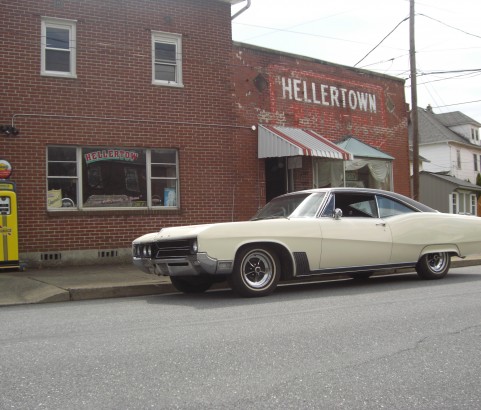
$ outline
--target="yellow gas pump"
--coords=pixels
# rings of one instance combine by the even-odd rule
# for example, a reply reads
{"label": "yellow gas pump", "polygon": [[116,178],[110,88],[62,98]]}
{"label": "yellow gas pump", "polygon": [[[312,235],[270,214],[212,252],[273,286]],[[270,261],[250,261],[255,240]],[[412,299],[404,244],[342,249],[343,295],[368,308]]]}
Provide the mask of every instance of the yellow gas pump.
{"label": "yellow gas pump", "polygon": [[[20,268],[19,258],[18,241],[17,206],[15,183],[6,180],[0,179],[0,270],[10,268]],[[0,175],[5,172],[6,161],[0,161]]]}

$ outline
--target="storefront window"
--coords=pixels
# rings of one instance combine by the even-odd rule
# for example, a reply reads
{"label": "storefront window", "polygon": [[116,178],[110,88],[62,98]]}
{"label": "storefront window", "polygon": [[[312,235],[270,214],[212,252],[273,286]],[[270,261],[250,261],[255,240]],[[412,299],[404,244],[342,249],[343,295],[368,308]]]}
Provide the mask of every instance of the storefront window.
{"label": "storefront window", "polygon": [[391,190],[392,186],[392,165],[391,161],[378,160],[374,159],[361,159],[349,161],[331,160],[323,158],[315,158],[313,162],[313,173],[314,187],[318,188],[331,187],[343,187],[374,188],[387,190]]}
{"label": "storefront window", "polygon": [[178,163],[176,150],[110,148],[48,147],[48,194],[47,203],[48,209],[62,210],[68,208],[84,209],[103,208],[135,208],[178,207]]}

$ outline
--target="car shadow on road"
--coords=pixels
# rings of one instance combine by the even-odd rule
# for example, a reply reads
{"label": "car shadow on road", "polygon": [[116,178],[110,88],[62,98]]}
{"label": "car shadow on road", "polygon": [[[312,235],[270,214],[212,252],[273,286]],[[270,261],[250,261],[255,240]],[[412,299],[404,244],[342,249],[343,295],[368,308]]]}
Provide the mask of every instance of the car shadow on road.
{"label": "car shadow on road", "polygon": [[[287,301],[304,300],[308,298],[323,298],[349,296],[353,297],[391,291],[399,291],[413,289],[426,289],[444,287],[470,282],[481,282],[481,273],[475,272],[473,268],[461,268],[462,272],[451,272],[444,278],[440,280],[422,280],[413,272],[398,274],[374,276],[368,279],[360,281],[346,277],[341,278],[316,280],[310,279],[293,283],[279,285],[273,294],[266,297],[254,298],[242,298],[236,295],[227,285],[221,284],[216,289],[200,294],[190,294],[174,293],[152,296],[145,299],[149,304],[189,306],[198,309],[209,309],[222,308],[227,306],[262,305]],[[220,305],[219,301],[225,302]]]}

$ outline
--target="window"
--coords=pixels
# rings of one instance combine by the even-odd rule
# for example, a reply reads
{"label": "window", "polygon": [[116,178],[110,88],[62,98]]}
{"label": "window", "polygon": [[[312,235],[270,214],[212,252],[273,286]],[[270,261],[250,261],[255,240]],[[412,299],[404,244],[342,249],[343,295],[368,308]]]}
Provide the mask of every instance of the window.
{"label": "window", "polygon": [[477,215],[477,198],[475,194],[470,194],[470,214],[473,215]]}
{"label": "window", "polygon": [[41,74],[76,78],[76,22],[71,20],[64,20],[49,18],[43,18],[41,28]]}
{"label": "window", "polygon": [[323,217],[332,217],[334,207],[335,208],[340,208],[344,217],[372,217],[377,218],[378,216],[376,201],[374,195],[367,194],[345,193],[336,193],[334,196],[334,204],[332,201],[332,197],[322,214]]}
{"label": "window", "polygon": [[457,214],[458,212],[458,194],[456,193],[452,193],[450,196],[450,213]]}
{"label": "window", "polygon": [[450,213],[458,214],[477,215],[477,199],[476,195],[466,192],[455,192],[450,195]]}
{"label": "window", "polygon": [[163,33],[159,32],[152,32],[152,56],[153,84],[175,86],[182,87],[182,47],[181,43],[182,37],[176,34]]}
{"label": "window", "polygon": [[461,169],[461,152],[460,150],[456,150],[457,167],[459,169]]}
{"label": "window", "polygon": [[377,199],[379,210],[380,218],[385,218],[396,215],[410,213],[415,212],[414,210],[405,205],[386,197],[378,196]]}
{"label": "window", "polygon": [[474,167],[474,171],[478,171],[478,159],[476,154],[473,154]]}
{"label": "window", "polygon": [[47,206],[49,210],[81,209],[102,208],[178,208],[178,161],[177,151],[172,149],[140,149],[89,147],[90,148],[52,146],[47,148]]}

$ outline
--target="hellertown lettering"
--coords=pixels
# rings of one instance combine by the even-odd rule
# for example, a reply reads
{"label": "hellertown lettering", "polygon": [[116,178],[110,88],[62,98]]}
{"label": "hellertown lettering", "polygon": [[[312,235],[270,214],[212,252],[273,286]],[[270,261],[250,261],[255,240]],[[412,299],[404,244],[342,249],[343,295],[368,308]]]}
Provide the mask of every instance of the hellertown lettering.
{"label": "hellertown lettering", "polygon": [[118,160],[127,161],[131,162],[136,160],[139,156],[138,152],[132,151],[121,150],[115,149],[110,149],[108,150],[101,150],[88,153],[85,154],[84,157],[87,164],[98,161],[107,160]]}
{"label": "hellertown lettering", "polygon": [[363,92],[346,88],[340,88],[335,86],[308,81],[299,79],[282,77],[282,87],[283,99],[294,100],[306,103],[318,104],[324,106],[340,107],[345,108],[349,107],[352,110],[358,110],[367,112],[376,113],[376,95],[371,93]]}

